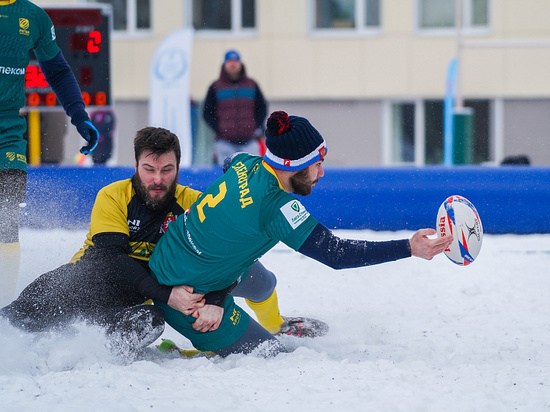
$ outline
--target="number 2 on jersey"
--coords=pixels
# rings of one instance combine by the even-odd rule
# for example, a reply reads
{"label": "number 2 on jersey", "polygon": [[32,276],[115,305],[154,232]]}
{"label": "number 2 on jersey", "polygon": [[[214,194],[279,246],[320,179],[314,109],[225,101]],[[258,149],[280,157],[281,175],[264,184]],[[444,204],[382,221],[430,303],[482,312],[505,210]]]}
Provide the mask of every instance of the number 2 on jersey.
{"label": "number 2 on jersey", "polygon": [[213,208],[222,200],[223,200],[227,192],[226,184],[227,183],[223,182],[219,185],[220,193],[214,197],[211,193],[204,197],[197,207],[199,217],[201,224],[205,219],[205,215],[203,209],[205,205],[209,207]]}

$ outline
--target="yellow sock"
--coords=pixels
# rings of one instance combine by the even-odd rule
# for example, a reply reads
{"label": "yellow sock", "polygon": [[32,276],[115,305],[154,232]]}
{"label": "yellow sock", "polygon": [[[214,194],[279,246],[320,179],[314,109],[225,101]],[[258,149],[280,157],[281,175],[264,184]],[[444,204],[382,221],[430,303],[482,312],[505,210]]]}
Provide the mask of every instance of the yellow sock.
{"label": "yellow sock", "polygon": [[278,332],[284,321],[279,312],[278,302],[276,290],[274,290],[272,295],[266,300],[262,302],[253,302],[245,298],[246,303],[255,313],[259,323],[272,334]]}
{"label": "yellow sock", "polygon": [[0,243],[0,309],[12,302],[15,298],[15,293],[17,284],[17,280],[19,272],[20,256],[20,245],[18,241],[14,243]]}

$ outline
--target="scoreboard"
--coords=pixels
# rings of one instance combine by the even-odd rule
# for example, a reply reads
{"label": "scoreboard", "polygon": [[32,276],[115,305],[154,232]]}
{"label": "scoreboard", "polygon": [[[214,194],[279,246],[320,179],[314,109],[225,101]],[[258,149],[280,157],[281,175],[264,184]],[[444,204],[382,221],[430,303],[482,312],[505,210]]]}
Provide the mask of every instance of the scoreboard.
{"label": "scoreboard", "polygon": [[[44,7],[55,27],[57,43],[73,72],[82,92],[85,105],[98,107],[112,105],[111,88],[110,40],[112,21],[112,10],[110,6],[105,6],[88,8],[50,8]],[[30,62],[27,68],[25,78],[26,108],[53,109],[61,106],[55,94],[45,79],[38,62],[31,50]]]}

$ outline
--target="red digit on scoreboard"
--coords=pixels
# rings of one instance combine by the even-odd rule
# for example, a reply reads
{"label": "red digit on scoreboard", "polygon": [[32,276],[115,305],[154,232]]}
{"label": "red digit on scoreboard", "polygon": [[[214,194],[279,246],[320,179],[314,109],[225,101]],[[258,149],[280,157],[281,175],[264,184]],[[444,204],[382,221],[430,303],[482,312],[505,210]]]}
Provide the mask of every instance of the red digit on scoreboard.
{"label": "red digit on scoreboard", "polygon": [[89,39],[87,43],[87,51],[90,53],[96,53],[100,51],[101,45],[101,32],[96,30],[94,30],[89,32]]}
{"label": "red digit on scoreboard", "polygon": [[40,68],[39,66],[38,69],[38,74],[36,80],[36,87],[44,88],[49,86],[48,82],[45,79],[45,77]]}
{"label": "red digit on scoreboard", "polygon": [[25,77],[25,86],[29,88],[44,88],[49,86],[39,66],[32,65],[28,65],[26,70]]}
{"label": "red digit on scoreboard", "polygon": [[87,92],[82,92],[82,96],[84,103],[86,106],[90,105],[91,99],[91,97],[89,93]]}
{"label": "red digit on scoreboard", "polygon": [[35,107],[39,105],[40,103],[40,95],[37,93],[30,93],[28,96],[28,98],[27,105],[31,107]]}
{"label": "red digit on scoreboard", "polygon": [[45,97],[45,102],[46,106],[52,107],[56,105],[57,100],[56,96],[54,92],[49,92],[51,93],[47,93]]}
{"label": "red digit on scoreboard", "polygon": [[29,88],[34,87],[37,71],[37,67],[32,65],[28,65],[25,74],[25,87]]}
{"label": "red digit on scoreboard", "polygon": [[95,105],[100,106],[105,106],[107,102],[106,96],[105,92],[101,91],[97,93],[95,99]]}

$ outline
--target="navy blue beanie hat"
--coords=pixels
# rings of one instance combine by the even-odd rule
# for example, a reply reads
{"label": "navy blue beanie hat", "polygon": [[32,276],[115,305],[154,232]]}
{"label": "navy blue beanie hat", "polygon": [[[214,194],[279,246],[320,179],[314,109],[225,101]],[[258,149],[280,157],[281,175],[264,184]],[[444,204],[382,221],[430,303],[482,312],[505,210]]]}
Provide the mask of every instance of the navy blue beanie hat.
{"label": "navy blue beanie hat", "polygon": [[295,171],[301,170],[322,159],[326,156],[327,150],[325,141],[318,131],[312,126],[308,120],[302,117],[294,116],[289,116],[285,111],[276,111],[271,114],[267,121],[266,140],[266,145],[267,149],[263,159],[271,166],[280,170]]}

